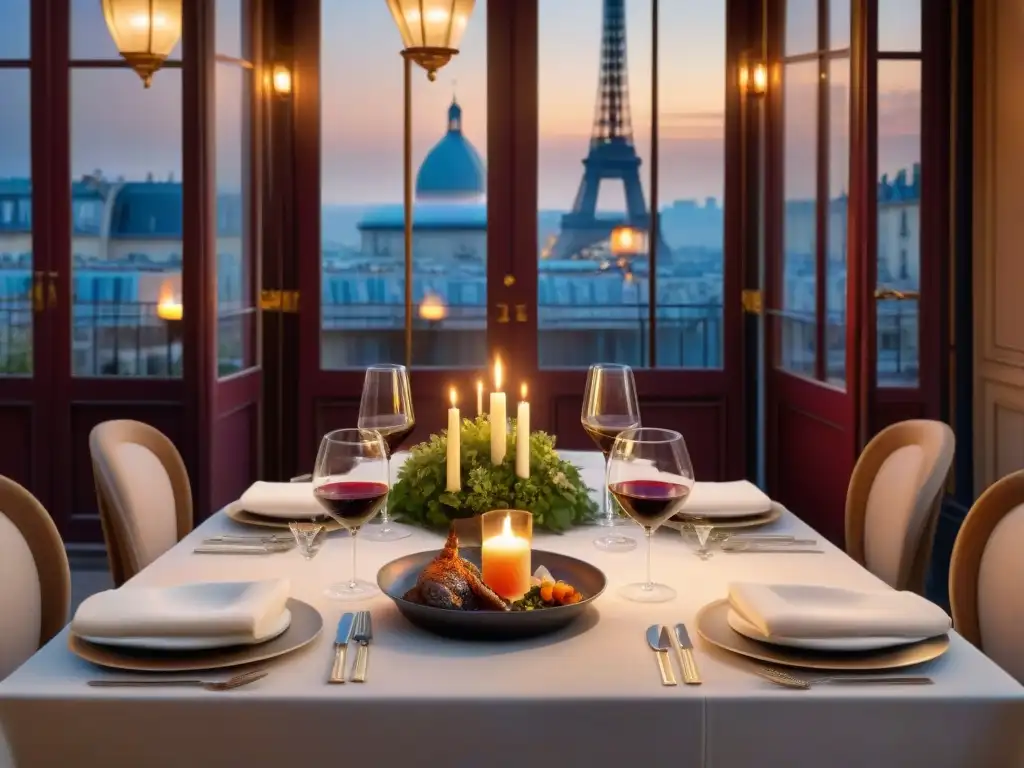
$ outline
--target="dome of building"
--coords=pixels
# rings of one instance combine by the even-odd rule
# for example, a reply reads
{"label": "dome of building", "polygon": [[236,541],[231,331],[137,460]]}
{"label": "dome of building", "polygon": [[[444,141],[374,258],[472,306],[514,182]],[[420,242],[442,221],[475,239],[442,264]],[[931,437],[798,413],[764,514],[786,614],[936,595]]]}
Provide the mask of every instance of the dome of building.
{"label": "dome of building", "polygon": [[432,148],[420,167],[416,181],[416,197],[428,199],[479,198],[486,194],[486,176],[485,167],[478,153],[462,132],[462,109],[454,99],[448,111],[448,127],[446,135]]}

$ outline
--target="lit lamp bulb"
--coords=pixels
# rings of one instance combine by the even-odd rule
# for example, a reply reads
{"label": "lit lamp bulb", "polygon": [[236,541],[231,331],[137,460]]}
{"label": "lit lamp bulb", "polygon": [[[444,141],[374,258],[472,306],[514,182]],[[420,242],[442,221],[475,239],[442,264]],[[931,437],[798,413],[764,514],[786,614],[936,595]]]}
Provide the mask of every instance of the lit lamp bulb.
{"label": "lit lamp bulb", "polygon": [[388,0],[389,8],[402,36],[404,48],[403,55],[425,68],[429,81],[435,81],[437,70],[449,62],[458,51],[458,47],[475,4],[475,0]]}
{"label": "lit lamp bulb", "polygon": [[283,64],[274,64],[271,79],[273,89],[276,94],[280,96],[286,96],[291,94],[292,90],[292,77],[289,68]]}
{"label": "lit lamp bulb", "polygon": [[437,295],[432,293],[427,293],[420,304],[419,313],[420,318],[429,322],[438,322],[444,320],[447,315],[447,309],[445,303],[442,298]]}
{"label": "lit lamp bulb", "polygon": [[610,249],[613,255],[633,255],[643,252],[645,247],[644,242],[644,235],[641,231],[629,226],[620,226],[614,228],[610,237]]}

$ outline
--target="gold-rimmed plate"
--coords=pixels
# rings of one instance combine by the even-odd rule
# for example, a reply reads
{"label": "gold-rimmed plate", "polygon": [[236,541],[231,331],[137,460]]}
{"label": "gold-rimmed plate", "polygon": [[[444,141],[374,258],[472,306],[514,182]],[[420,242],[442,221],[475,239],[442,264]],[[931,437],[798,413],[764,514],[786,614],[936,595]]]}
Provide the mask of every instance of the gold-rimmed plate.
{"label": "gold-rimmed plate", "polygon": [[[714,530],[727,530],[760,527],[776,521],[782,516],[783,509],[780,505],[774,504],[768,512],[748,516],[731,518],[714,518],[708,519]],[[692,523],[692,518],[680,513],[664,523],[665,526],[679,530]]]}
{"label": "gold-rimmed plate", "polygon": [[313,606],[291,597],[286,605],[292,616],[291,624],[283,633],[265,643],[224,648],[190,651],[163,651],[102,645],[85,640],[69,632],[68,643],[70,651],[81,658],[99,666],[122,670],[155,673],[170,673],[218,669],[265,661],[298,650],[313,641],[322,630],[323,618]]}
{"label": "gold-rimmed plate", "polygon": [[908,667],[932,661],[945,653],[949,646],[949,635],[941,635],[905,645],[869,651],[853,652],[829,652],[779,646],[750,639],[733,630],[728,621],[729,603],[725,598],[704,606],[698,613],[696,619],[696,631],[706,642],[728,651],[767,663],[800,668],[847,672],[874,672]]}
{"label": "gold-rimmed plate", "polygon": [[326,515],[322,518],[312,519],[289,520],[280,518],[272,518],[264,517],[231,505],[224,513],[232,520],[243,525],[267,528],[282,529],[289,530],[289,522],[295,522],[308,523],[313,522],[323,525],[326,532],[333,532],[344,528],[341,524]]}

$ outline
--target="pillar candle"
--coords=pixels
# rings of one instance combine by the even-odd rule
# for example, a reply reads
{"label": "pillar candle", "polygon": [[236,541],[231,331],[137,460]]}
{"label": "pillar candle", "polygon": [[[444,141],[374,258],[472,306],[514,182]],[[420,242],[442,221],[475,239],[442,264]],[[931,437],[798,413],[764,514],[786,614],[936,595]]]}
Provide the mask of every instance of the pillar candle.
{"label": "pillar candle", "polygon": [[477,400],[476,404],[478,408],[476,414],[479,418],[483,413],[483,381],[478,379],[476,387]]}
{"label": "pillar candle", "polygon": [[518,405],[517,418],[516,458],[515,465],[517,477],[525,479],[530,476],[530,408],[527,399],[527,388],[525,382],[521,388],[521,399]]}
{"label": "pillar candle", "polygon": [[450,392],[451,407],[448,412],[447,448],[446,461],[447,481],[446,490],[450,492],[461,492],[461,447],[461,423],[460,414],[457,404],[457,393],[453,387]]}
{"label": "pillar candle", "polygon": [[498,595],[509,600],[518,600],[530,589],[531,567],[531,542],[513,533],[510,518],[506,516],[501,534],[483,540],[481,550],[481,579]]}
{"label": "pillar candle", "polygon": [[506,450],[507,423],[505,394],[501,391],[502,381],[502,367],[500,358],[496,358],[494,370],[495,383],[494,390],[490,395],[490,406],[489,417],[491,432],[491,459],[493,465],[499,465],[504,461]]}

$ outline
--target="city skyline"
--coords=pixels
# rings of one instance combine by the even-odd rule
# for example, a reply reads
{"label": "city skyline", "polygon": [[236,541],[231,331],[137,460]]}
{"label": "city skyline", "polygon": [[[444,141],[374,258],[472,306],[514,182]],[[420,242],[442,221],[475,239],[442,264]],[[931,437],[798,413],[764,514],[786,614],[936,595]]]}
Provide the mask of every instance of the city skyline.
{"label": "city skyline", "polygon": [[[322,196],[324,205],[370,205],[401,200],[401,81],[400,38],[384,2],[369,6],[365,0],[333,0],[322,8]],[[663,2],[660,9],[659,197],[664,204],[677,199],[723,198],[724,160],[725,19],[723,0],[692,0],[683,6]],[[145,91],[132,71],[79,70],[71,74],[72,170],[75,177],[101,168],[108,176],[181,178],[180,71],[159,71],[150,91]],[[571,207],[586,155],[597,88],[602,1],[598,0],[540,0],[539,177],[540,208],[560,211]],[[458,54],[432,85],[419,70],[414,75],[414,163],[416,167],[445,130],[445,112],[454,92],[464,108],[464,132],[486,160],[486,1],[479,1]],[[879,77],[879,173],[894,172],[919,160],[919,65],[914,62],[888,62]],[[643,163],[642,178],[649,202],[651,29],[650,0],[627,0],[629,74],[634,136]],[[0,177],[29,175],[28,71],[0,70],[0,112],[7,116],[0,126]],[[237,140],[242,88],[237,70],[218,64],[218,184],[228,189],[241,178]],[[111,58],[117,55],[103,21],[99,0],[72,0],[72,55],[81,58]],[[0,0],[11,21],[0,32],[0,58],[27,55],[27,0]],[[919,3],[879,3],[887,39],[919,39]],[[794,112],[789,122],[787,146],[805,145],[814,103],[812,86],[798,98],[796,71],[788,73]],[[218,52],[238,55],[237,0],[218,0]],[[812,193],[814,170],[803,165],[792,168],[787,191],[794,197]],[[833,134],[836,151],[842,144],[839,127]],[[610,206],[602,189],[602,209]]]}

